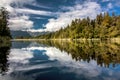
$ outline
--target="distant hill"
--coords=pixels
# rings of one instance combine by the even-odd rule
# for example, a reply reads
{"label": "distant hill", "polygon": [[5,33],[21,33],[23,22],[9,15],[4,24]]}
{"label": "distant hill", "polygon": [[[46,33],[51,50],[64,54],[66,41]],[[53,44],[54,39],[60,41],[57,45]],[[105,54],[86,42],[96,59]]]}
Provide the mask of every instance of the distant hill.
{"label": "distant hill", "polygon": [[11,34],[13,38],[20,37],[31,37],[41,35],[48,33],[50,32],[34,32],[26,31],[22,31],[18,30],[20,31],[11,31]]}
{"label": "distant hill", "polygon": [[11,34],[13,38],[20,37],[31,37],[31,36],[28,32],[24,31],[11,31]]}
{"label": "distant hill", "polygon": [[31,36],[35,36],[42,35],[49,33],[50,32],[32,32],[28,31],[28,32]]}

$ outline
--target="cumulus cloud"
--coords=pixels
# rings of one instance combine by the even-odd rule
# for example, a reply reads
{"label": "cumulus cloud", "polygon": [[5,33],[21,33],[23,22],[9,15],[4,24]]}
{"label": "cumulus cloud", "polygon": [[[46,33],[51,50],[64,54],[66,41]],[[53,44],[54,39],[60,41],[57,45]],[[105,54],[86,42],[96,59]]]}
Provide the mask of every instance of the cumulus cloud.
{"label": "cumulus cloud", "polygon": [[33,21],[29,20],[29,16],[27,16],[23,15],[25,16],[15,17],[10,19],[9,22],[9,26],[11,30],[24,30],[29,29],[33,27]]}
{"label": "cumulus cloud", "polygon": [[23,29],[30,28],[33,26],[33,21],[32,21],[28,18],[30,17],[26,15],[26,16],[21,15],[23,16],[17,16],[20,15],[16,12],[16,8],[12,7],[11,4],[16,4],[17,7],[22,6],[25,4],[29,4],[35,1],[33,0],[1,0],[0,3],[0,7],[4,7],[7,8],[7,9],[10,13],[9,25],[10,24],[9,26],[11,30],[19,30]]}
{"label": "cumulus cloud", "polygon": [[[6,7],[9,12],[11,13],[10,16],[10,21],[9,19],[10,24],[9,26],[11,30],[25,30],[35,32],[49,31],[53,32],[51,31],[56,31],[67,26],[67,25],[71,23],[71,21],[77,18],[81,18],[82,19],[87,17],[88,16],[92,19],[94,19],[96,16],[98,14],[103,11],[103,10],[108,11],[114,7],[112,3],[111,4],[110,0],[102,0],[101,2],[110,2],[104,7],[108,7],[106,8],[102,7],[101,4],[100,4],[96,2],[92,2],[92,0],[81,1],[77,0],[75,1],[74,5],[67,7],[69,6],[62,6],[61,9],[62,10],[66,12],[63,12],[59,10],[59,12],[53,12],[45,10],[38,10],[27,8],[23,5],[28,4],[36,7],[49,8],[49,7],[41,5],[38,4],[36,0],[8,0],[10,1],[6,0],[1,0],[0,3],[0,7],[2,6]],[[34,21],[31,20],[31,17],[32,17],[31,14],[33,15],[37,15],[48,16],[53,17],[53,16],[57,18],[49,18],[49,20],[47,17],[46,21],[48,19],[48,23],[43,24],[43,25],[41,26],[45,28],[35,30],[34,27]],[[36,18],[32,18],[33,19],[45,19],[40,17],[34,17]],[[10,6],[13,4],[15,4],[15,6]],[[22,17],[25,17],[23,16],[27,17],[27,19]],[[118,1],[117,3],[119,3]],[[112,1],[114,0],[111,0]]]}
{"label": "cumulus cloud", "polygon": [[16,4],[20,3],[24,4],[27,3],[31,3],[35,1],[33,0],[8,0],[10,1],[6,0],[1,0],[0,5],[3,6],[10,5],[12,3],[18,3]]}
{"label": "cumulus cloud", "polygon": [[[29,29],[34,27],[34,21],[30,20],[30,16],[28,16],[32,14],[35,15],[43,15],[47,16],[52,15],[52,13],[48,11],[37,10],[29,9],[25,8],[24,5],[27,4],[35,6],[38,6],[38,5],[36,1],[37,0],[1,0],[0,3],[0,7],[4,7],[7,8],[7,9],[10,13],[9,25],[10,24],[9,26],[11,30],[24,30]],[[12,4],[16,5],[13,7]],[[39,6],[40,7],[45,7],[43,6]]]}
{"label": "cumulus cloud", "polygon": [[12,14],[12,13],[16,14],[15,9],[15,7],[12,7],[11,4],[15,4],[17,8],[18,7],[21,7],[25,4],[29,4],[34,3],[34,0],[1,0],[0,3],[0,7],[4,7],[7,8],[8,11]]}
{"label": "cumulus cloud", "polygon": [[113,7],[112,3],[110,3],[107,5],[108,9],[114,8]]}
{"label": "cumulus cloud", "polygon": [[[40,30],[42,29],[36,30],[39,31],[56,31],[60,29],[62,27],[66,27],[69,23],[70,25],[71,21],[77,18],[82,18],[80,19],[85,18],[88,16],[92,19],[96,17],[96,15],[100,13],[101,11],[101,7],[98,3],[94,2],[86,2],[82,4],[75,4],[74,6],[70,7],[61,7],[65,10],[67,10],[67,12],[59,12],[58,15],[57,19],[52,18],[48,20],[48,23],[44,25],[45,29]],[[33,31],[35,30],[30,30]]]}

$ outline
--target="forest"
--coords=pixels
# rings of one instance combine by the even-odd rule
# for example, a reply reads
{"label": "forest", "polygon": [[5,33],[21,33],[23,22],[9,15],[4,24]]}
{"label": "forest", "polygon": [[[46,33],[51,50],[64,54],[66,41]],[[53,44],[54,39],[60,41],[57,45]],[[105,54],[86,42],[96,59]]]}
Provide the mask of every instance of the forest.
{"label": "forest", "polygon": [[2,7],[1,9],[0,7],[0,42],[4,42],[10,40],[12,38],[10,32],[10,30],[8,26],[9,13],[6,9]]}
{"label": "forest", "polygon": [[117,15],[116,17],[115,13],[112,13],[111,15],[107,12],[105,13],[101,13],[98,15],[97,15],[95,19],[90,19],[89,17],[82,19],[76,19],[71,22],[71,24],[70,24],[66,27],[54,32],[50,32],[50,33],[44,35],[40,35],[34,38],[45,39],[79,39],[83,38],[88,39],[97,38],[101,39],[116,38],[116,37],[119,38],[120,36],[120,16]]}

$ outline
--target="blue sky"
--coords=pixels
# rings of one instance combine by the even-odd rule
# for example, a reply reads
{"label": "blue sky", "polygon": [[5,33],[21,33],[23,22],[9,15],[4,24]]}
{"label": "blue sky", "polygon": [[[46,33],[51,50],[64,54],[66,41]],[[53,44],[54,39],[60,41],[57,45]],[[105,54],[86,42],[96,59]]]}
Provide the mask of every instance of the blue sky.
{"label": "blue sky", "polygon": [[36,32],[47,31],[54,31],[58,30],[62,27],[66,27],[67,25],[71,23],[72,20],[80,18],[84,18],[88,16],[92,19],[94,19],[95,18],[97,14],[106,12],[106,11],[110,13],[115,12],[116,15],[119,15],[120,13],[120,0],[0,0],[0,7],[2,6],[7,8],[7,9],[10,13],[9,26],[11,30],[23,30]]}

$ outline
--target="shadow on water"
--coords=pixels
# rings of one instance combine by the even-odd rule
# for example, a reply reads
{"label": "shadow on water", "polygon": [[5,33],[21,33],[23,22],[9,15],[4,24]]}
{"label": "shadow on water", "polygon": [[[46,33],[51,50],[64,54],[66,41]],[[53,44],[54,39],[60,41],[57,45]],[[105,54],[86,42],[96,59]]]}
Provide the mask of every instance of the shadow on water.
{"label": "shadow on water", "polygon": [[3,75],[8,71],[9,64],[8,61],[8,56],[10,52],[11,42],[7,42],[3,43],[0,43],[0,74]]}
{"label": "shadow on water", "polygon": [[112,41],[89,41],[91,40],[87,41],[87,40],[85,41],[41,41],[37,43],[43,44],[47,46],[50,46],[55,47],[62,51],[64,51],[71,55],[74,60],[79,61],[84,60],[82,61],[87,61],[88,63],[92,60],[95,60],[99,66],[100,65],[102,67],[109,67],[111,63],[114,68],[118,63],[119,65],[120,61],[120,43]]}

